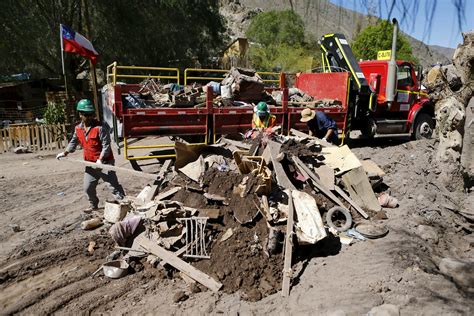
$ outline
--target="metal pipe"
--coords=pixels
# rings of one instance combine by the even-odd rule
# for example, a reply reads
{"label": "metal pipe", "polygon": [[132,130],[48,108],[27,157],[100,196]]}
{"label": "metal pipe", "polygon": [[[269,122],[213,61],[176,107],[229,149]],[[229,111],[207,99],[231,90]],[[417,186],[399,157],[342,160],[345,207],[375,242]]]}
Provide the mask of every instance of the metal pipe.
{"label": "metal pipe", "polygon": [[386,89],[386,100],[388,104],[389,111],[391,106],[395,99],[396,92],[397,74],[396,51],[397,38],[398,30],[398,23],[395,17],[392,21],[394,26],[393,33],[392,43],[391,58],[388,64],[387,82]]}

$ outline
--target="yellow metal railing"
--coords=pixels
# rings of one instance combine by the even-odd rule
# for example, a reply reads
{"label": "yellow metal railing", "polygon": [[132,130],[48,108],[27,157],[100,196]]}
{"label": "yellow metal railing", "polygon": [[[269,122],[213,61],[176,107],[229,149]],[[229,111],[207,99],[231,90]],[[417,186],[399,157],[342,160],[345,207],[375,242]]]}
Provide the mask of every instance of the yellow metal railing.
{"label": "yellow metal railing", "polygon": [[[188,80],[195,80],[202,81],[206,80],[215,81],[222,81],[224,78],[224,76],[219,77],[217,74],[227,74],[229,70],[215,69],[210,69],[192,68],[188,68],[184,70],[184,85],[188,85]],[[193,73],[206,73],[206,75],[206,76],[201,76],[193,75],[195,76],[191,76],[189,75]],[[207,76],[209,73],[214,74],[216,74],[216,76]]]}
{"label": "yellow metal railing", "polygon": [[[179,84],[180,77],[180,73],[179,68],[155,67],[131,66],[120,66],[115,62],[107,66],[107,70],[106,74],[107,78],[107,83],[109,84],[116,85],[117,79],[122,78],[149,79],[167,79],[172,80]],[[151,71],[155,74],[148,74],[144,75],[139,73],[144,71]],[[130,74],[125,74],[119,70],[127,70],[133,73]],[[163,74],[164,72],[171,73],[171,75],[167,74]]]}
{"label": "yellow metal railing", "polygon": [[[126,136],[123,138],[124,144],[124,155],[125,159],[130,160],[134,160],[157,159],[161,159],[172,158],[176,157],[176,153],[170,154],[151,155],[143,156],[129,156],[128,150],[139,149],[156,149],[169,148],[170,150],[174,150],[175,144],[173,143],[162,144],[152,145],[136,145],[134,146],[128,145]],[[205,142],[199,143],[191,143],[187,145],[208,145],[207,138],[207,134]]]}
{"label": "yellow metal railing", "polygon": [[[187,68],[184,72],[184,85],[190,84],[187,82],[193,80],[202,81],[222,81],[224,78],[224,76],[218,76],[218,74],[227,74],[230,70],[214,69]],[[280,84],[280,72],[257,72],[257,74],[261,76],[264,83],[276,83]],[[191,74],[195,74],[204,73],[206,74],[201,76],[199,75],[189,75]],[[208,74],[216,74],[216,76],[211,76]],[[272,79],[271,76],[276,77],[276,79]],[[270,78],[265,78],[265,76],[270,76]]]}

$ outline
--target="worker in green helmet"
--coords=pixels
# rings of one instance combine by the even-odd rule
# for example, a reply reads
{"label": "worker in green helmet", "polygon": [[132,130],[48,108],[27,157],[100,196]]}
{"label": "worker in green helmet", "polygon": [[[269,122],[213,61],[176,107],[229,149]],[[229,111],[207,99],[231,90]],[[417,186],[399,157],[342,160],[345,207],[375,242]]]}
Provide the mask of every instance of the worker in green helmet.
{"label": "worker in green helmet", "polygon": [[266,103],[262,101],[257,104],[254,108],[254,112],[252,120],[252,128],[255,129],[262,129],[271,128],[275,126],[276,121],[276,117],[270,113],[269,109]]}
{"label": "worker in green helmet", "polygon": [[[105,164],[114,165],[114,158],[111,147],[110,135],[108,126],[99,122],[95,117],[95,108],[93,103],[87,99],[82,99],[77,104],[77,108],[81,121],[75,128],[74,134],[65,151],[58,154],[56,158],[60,159],[75,151],[79,143],[83,149],[83,156],[85,161],[93,162],[99,164]],[[88,213],[98,209],[99,200],[96,193],[96,189],[99,179],[103,179],[106,183],[117,201],[122,201],[125,196],[124,190],[118,181],[115,171],[98,169],[86,165],[84,177],[84,189],[89,201],[89,208],[84,211]]]}

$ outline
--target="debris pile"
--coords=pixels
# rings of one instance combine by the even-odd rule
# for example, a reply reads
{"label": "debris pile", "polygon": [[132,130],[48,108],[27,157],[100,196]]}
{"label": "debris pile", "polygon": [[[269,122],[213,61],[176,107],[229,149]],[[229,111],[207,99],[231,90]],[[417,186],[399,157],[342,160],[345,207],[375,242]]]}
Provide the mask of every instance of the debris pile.
{"label": "debris pile", "polygon": [[474,93],[474,82],[472,79],[474,60],[474,31],[463,34],[464,43],[458,46],[453,57],[453,64],[445,66],[437,66],[430,70],[424,83],[430,93],[430,99],[435,103],[436,125],[436,136],[440,140],[436,157],[439,162],[445,162],[446,166],[443,177],[446,178],[445,182],[448,183],[452,181],[452,174],[459,173],[459,163],[462,151],[471,151],[466,153],[472,157],[472,147],[469,146],[463,150],[464,126],[466,122],[466,113],[468,104]]}
{"label": "debris pile", "polygon": [[383,237],[389,230],[376,221],[384,218],[380,206],[397,207],[398,201],[383,191],[382,178],[384,173],[377,165],[369,160],[360,161],[346,146],[337,147],[301,132],[292,129],[293,136],[272,135],[262,143],[259,137],[252,140],[240,141],[223,138],[215,145],[192,145],[176,142],[176,158],[173,167],[170,159],[164,163],[154,184],[146,186],[136,198],[130,199],[129,212],[123,220],[121,207],[111,216],[116,222],[109,231],[124,256],[123,260],[147,260],[146,268],[164,268],[168,275],[181,276],[194,292],[198,283],[214,291],[222,290],[228,293],[239,291],[244,299],[255,301],[281,290],[284,295],[288,295],[292,272],[292,248],[302,246],[321,247],[320,241],[331,235],[339,239],[343,246],[360,240]]}

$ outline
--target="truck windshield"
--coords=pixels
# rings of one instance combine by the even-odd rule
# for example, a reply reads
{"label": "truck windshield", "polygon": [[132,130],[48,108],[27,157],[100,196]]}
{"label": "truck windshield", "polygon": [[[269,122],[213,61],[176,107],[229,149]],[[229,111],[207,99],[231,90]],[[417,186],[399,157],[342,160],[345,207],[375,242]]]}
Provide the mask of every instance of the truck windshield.
{"label": "truck windshield", "polygon": [[413,84],[413,82],[411,74],[411,67],[407,65],[402,65],[404,66],[398,66],[397,78],[398,82],[397,86],[404,86],[402,87],[408,86],[412,86]]}

